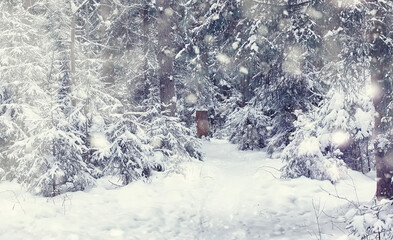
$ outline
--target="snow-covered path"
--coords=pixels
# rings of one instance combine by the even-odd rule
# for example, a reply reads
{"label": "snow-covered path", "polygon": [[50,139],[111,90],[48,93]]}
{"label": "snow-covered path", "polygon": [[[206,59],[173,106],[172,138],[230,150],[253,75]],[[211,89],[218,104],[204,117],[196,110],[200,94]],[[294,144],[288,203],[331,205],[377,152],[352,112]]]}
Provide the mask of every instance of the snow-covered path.
{"label": "snow-covered path", "polygon": [[[136,182],[122,188],[113,189],[107,178],[100,180],[97,187],[87,192],[71,193],[48,199],[29,195],[16,183],[0,183],[0,240],[25,239],[95,239],[131,239],[179,239],[183,240],[204,239],[224,240],[233,239],[317,239],[318,229],[314,208],[332,215],[338,215],[347,202],[328,195],[326,191],[336,194],[334,186],[329,182],[323,182],[303,178],[291,180],[278,179],[279,175],[278,170],[283,164],[277,159],[271,159],[265,152],[241,152],[225,141],[213,139],[209,142],[204,142],[203,149],[206,154],[204,162],[183,163],[178,174],[174,173],[167,176],[161,175],[154,176],[150,183]],[[369,201],[375,190],[373,179],[351,171],[350,175],[355,183],[354,187],[350,178],[337,184],[336,188],[339,195],[355,201]],[[320,223],[323,239],[337,239],[344,235],[335,225],[340,224],[331,221],[325,214],[321,214]]]}

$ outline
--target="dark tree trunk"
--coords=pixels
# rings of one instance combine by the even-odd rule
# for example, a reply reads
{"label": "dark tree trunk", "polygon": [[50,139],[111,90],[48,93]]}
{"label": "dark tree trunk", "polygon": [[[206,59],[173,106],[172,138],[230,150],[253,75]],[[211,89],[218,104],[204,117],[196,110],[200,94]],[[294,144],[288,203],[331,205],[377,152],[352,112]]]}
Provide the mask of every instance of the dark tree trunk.
{"label": "dark tree trunk", "polygon": [[142,14],[141,14],[143,19],[142,28],[142,37],[141,37],[143,45],[144,59],[144,81],[147,82],[148,80],[148,52],[149,46],[148,48],[149,40],[149,7],[146,2],[142,10]]}
{"label": "dark tree trunk", "polygon": [[143,7],[141,10],[141,15],[143,20],[142,25],[142,31],[141,42],[143,46],[144,59],[143,70],[144,92],[144,96],[148,96],[150,92],[150,88],[152,84],[152,78],[153,74],[150,67],[149,66],[149,56],[150,44],[151,40],[150,37],[152,22],[151,22],[153,18],[149,10],[151,2],[149,0],[145,0],[144,3]]}
{"label": "dark tree trunk", "polygon": [[102,19],[101,27],[100,28],[102,43],[102,45],[107,46],[103,49],[102,54],[103,60],[102,73],[104,81],[108,86],[112,86],[114,83],[114,59],[113,61],[114,56],[113,49],[112,49],[109,37],[107,35],[107,30],[105,24],[110,18],[111,17],[112,9],[111,5],[114,4],[109,0],[100,0],[99,12]]}
{"label": "dark tree trunk", "polygon": [[174,51],[172,42],[172,38],[173,16],[175,13],[171,7],[171,1],[167,0],[157,0],[158,16],[158,55],[157,57],[159,65],[160,99],[161,97],[161,110],[163,115],[170,116],[175,116],[176,112],[176,103],[175,86],[175,82],[173,72],[173,61]]}
{"label": "dark tree trunk", "polygon": [[244,73],[243,79],[241,84],[242,94],[242,98],[241,107],[245,107],[247,104],[249,98],[250,84],[250,75],[248,73]]}
{"label": "dark tree trunk", "polygon": [[75,38],[76,24],[75,19],[76,21],[76,13],[71,11],[73,11],[73,10],[71,6],[71,2],[70,2],[71,20],[71,41],[70,45],[71,69],[71,82],[75,87],[75,73],[76,69],[75,62]]}
{"label": "dark tree trunk", "polygon": [[393,195],[392,174],[393,176],[393,149],[391,144],[385,144],[388,131],[392,127],[390,122],[385,120],[392,116],[388,109],[388,105],[392,99],[391,95],[392,91],[387,74],[391,65],[391,56],[389,56],[389,47],[383,39],[387,32],[387,27],[384,21],[385,12],[380,8],[378,8],[378,2],[374,0],[369,0],[371,10],[376,10],[377,14],[373,18],[371,28],[368,36],[371,43],[371,55],[372,59],[371,64],[371,79],[374,88],[378,89],[378,93],[374,97],[373,101],[376,112],[375,121],[375,126],[373,136],[375,142],[374,147],[376,163],[377,179],[377,188],[376,197],[379,199],[391,199]]}

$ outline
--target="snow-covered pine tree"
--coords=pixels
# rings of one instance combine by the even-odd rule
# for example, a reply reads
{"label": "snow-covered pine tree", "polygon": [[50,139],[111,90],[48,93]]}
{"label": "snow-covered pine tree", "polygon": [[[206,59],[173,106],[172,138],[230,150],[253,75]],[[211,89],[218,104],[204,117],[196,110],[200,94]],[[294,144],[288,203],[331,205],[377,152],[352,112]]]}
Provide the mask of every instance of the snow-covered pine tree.
{"label": "snow-covered pine tree", "polygon": [[[11,179],[15,178],[26,186],[32,192],[48,196],[67,191],[81,190],[92,183],[93,179],[88,174],[88,169],[82,159],[83,145],[78,132],[69,122],[69,117],[73,109],[71,95],[71,58],[69,40],[70,29],[62,23],[69,21],[71,16],[69,8],[60,8],[58,4],[63,6],[65,2],[53,1],[46,3],[39,1],[27,7],[20,1],[5,4],[1,7],[7,7],[6,13],[10,14],[7,20],[12,20],[12,25],[7,24],[2,25],[14,34],[3,35],[12,39],[6,39],[5,44],[14,44],[10,49],[9,60],[11,65],[9,69],[14,72],[2,71],[5,81],[8,73],[13,75],[8,77],[7,92],[8,97],[7,104],[12,103],[14,110],[5,105],[3,109],[9,120],[23,132],[23,136],[17,139],[9,140],[5,156],[14,164],[6,178]],[[16,56],[23,53],[23,57]]]}
{"label": "snow-covered pine tree", "polygon": [[49,64],[47,53],[48,45],[45,45],[45,35],[41,30],[45,22],[45,17],[41,14],[40,1],[37,2],[34,8],[25,9],[22,1],[0,2],[1,14],[0,19],[2,35],[0,36],[1,50],[0,89],[1,94],[0,101],[0,123],[3,130],[0,138],[2,143],[0,148],[0,168],[2,168],[2,176],[9,180],[14,179],[16,174],[15,170],[18,166],[19,162],[16,156],[18,152],[23,152],[27,146],[16,147],[18,141],[22,141],[33,134],[34,125],[40,121],[39,112],[45,108],[40,106],[40,103],[47,100],[47,92],[43,88]]}
{"label": "snow-covered pine tree", "polygon": [[[94,180],[90,174],[91,170],[84,160],[83,155],[87,150],[82,138],[82,134],[73,122],[73,114],[75,110],[76,99],[71,95],[75,89],[76,80],[75,61],[75,35],[73,35],[75,30],[75,10],[73,3],[66,4],[66,2],[59,0],[54,0],[48,3],[47,17],[48,21],[47,25],[53,45],[52,69],[48,72],[49,90],[52,96],[50,116],[46,117],[50,120],[46,134],[35,134],[33,142],[41,145],[42,152],[37,152],[42,155],[40,169],[41,173],[36,180],[28,180],[30,186],[35,188],[35,193],[40,193],[47,196],[68,191],[74,191],[83,190],[87,187],[94,184]],[[63,22],[71,23],[69,25]]]}
{"label": "snow-covered pine tree", "polygon": [[[176,38],[174,18],[178,15],[178,2],[168,2],[161,0],[157,3],[158,39],[158,47],[157,58],[159,65],[158,73],[160,100],[160,111],[148,126],[148,133],[152,140],[151,142],[155,151],[157,158],[164,162],[166,168],[172,168],[178,162],[194,158],[201,159],[201,154],[199,149],[200,143],[183,124],[177,116],[177,93],[175,89],[176,85],[176,81],[173,62],[177,48],[173,42]],[[154,90],[153,94],[158,92]],[[154,95],[149,96],[154,98]]]}
{"label": "snow-covered pine tree", "polygon": [[245,150],[248,149],[259,149],[265,147],[268,136],[268,127],[270,124],[270,118],[266,116],[259,99],[255,97],[257,89],[260,89],[261,79],[266,69],[263,63],[265,55],[261,54],[259,46],[263,41],[267,33],[259,30],[266,27],[260,23],[266,20],[255,14],[255,7],[258,3],[248,3],[242,2],[238,5],[238,9],[233,15],[239,15],[240,20],[238,20],[234,33],[230,40],[230,58],[233,63],[233,71],[229,73],[233,80],[230,84],[236,89],[228,100],[224,102],[227,106],[226,111],[227,118],[224,132],[228,133],[230,141],[239,145],[239,149]]}
{"label": "snow-covered pine tree", "polygon": [[[240,18],[240,11],[241,5],[240,1],[223,1],[189,1],[184,4],[184,11],[186,17],[182,19],[180,27],[184,41],[184,43],[177,45],[181,46],[179,53],[176,56],[176,66],[180,73],[180,83],[179,87],[185,86],[186,91],[180,92],[180,99],[185,103],[186,109],[178,109],[186,114],[192,114],[196,108],[208,110],[212,122],[213,132],[222,128],[224,124],[225,112],[231,112],[227,111],[225,101],[231,96],[234,89],[231,85],[232,80],[236,81],[233,74],[238,73],[238,69],[234,68],[234,52],[231,45],[235,36],[236,26]],[[186,65],[181,63],[186,61]]]}
{"label": "snow-covered pine tree", "polygon": [[269,133],[269,129],[270,119],[265,115],[263,113],[257,105],[259,103],[249,104],[241,108],[239,107],[232,113],[228,117],[226,123],[228,129],[231,129],[231,134],[229,137],[230,141],[238,145],[240,150],[244,150],[251,149],[251,150],[264,148],[266,144],[267,137]]}
{"label": "snow-covered pine tree", "polygon": [[[318,76],[318,72],[321,67],[319,50],[321,43],[320,30],[317,26],[320,17],[321,13],[315,10],[316,2],[290,1],[280,1],[278,2],[258,2],[245,4],[246,13],[251,19],[251,24],[248,30],[249,39],[246,45],[257,57],[250,69],[257,67],[251,74],[250,86],[254,89],[252,94],[253,98],[251,102],[258,103],[253,105],[259,107],[259,111],[270,120],[267,127],[268,133],[264,141],[268,147],[269,152],[285,147],[290,141],[289,135],[294,131],[293,123],[296,119],[294,111],[299,109],[307,111],[320,101],[319,94],[320,90],[316,80]],[[314,14],[309,14],[311,8]]]}
{"label": "snow-covered pine tree", "polygon": [[[170,6],[162,7],[158,11],[158,7],[155,3],[148,1],[144,1],[142,10],[138,14],[141,20],[139,23],[141,27],[139,38],[133,45],[133,51],[139,51],[138,54],[133,54],[129,56],[138,62],[133,69],[129,66],[123,69],[130,73],[131,81],[128,82],[128,90],[133,92],[137,95],[131,96],[135,105],[130,107],[138,117],[141,128],[145,129],[150,144],[153,148],[154,159],[152,161],[153,170],[163,170],[173,168],[176,162],[194,158],[200,158],[199,142],[177,117],[167,116],[168,114],[177,114],[177,109],[172,113],[172,107],[167,106],[171,110],[167,113],[166,109],[165,99],[162,98],[166,91],[161,88],[162,82],[160,76],[164,74],[171,81],[178,82],[174,72],[165,73],[165,70],[161,70],[161,75],[159,69],[166,66],[160,66],[158,60],[158,49],[167,43],[168,39],[158,47],[158,30],[155,25],[155,21],[161,21],[161,24],[168,24],[168,21],[177,14],[174,10],[177,10],[176,3],[171,3]],[[170,45],[165,48],[164,56],[160,53],[162,58],[174,58],[175,48],[169,49]],[[173,39],[175,34],[170,31],[165,37]],[[133,91],[133,86],[140,86],[138,91]],[[165,19],[156,18],[165,14]],[[136,60],[134,56],[141,56],[140,60]],[[174,95],[170,101],[176,100]],[[125,35],[123,40],[127,41]]]}
{"label": "snow-covered pine tree", "polygon": [[204,22],[197,20],[203,17],[209,7],[208,1],[195,1],[191,2],[183,1],[177,5],[176,13],[176,27],[174,44],[176,48],[176,53],[174,61],[178,106],[177,110],[179,118],[186,123],[186,126],[196,130],[196,126],[195,119],[188,116],[194,115],[196,110],[208,109],[212,111],[217,105],[215,95],[218,89],[214,85],[210,79],[208,74],[209,70],[206,48],[201,35],[202,28],[198,29]]}
{"label": "snow-covered pine tree", "polygon": [[[292,135],[293,140],[291,142],[283,151],[281,157],[282,160],[287,162],[287,165],[283,168],[282,175],[283,178],[296,178],[302,176],[322,180],[330,180],[331,182],[335,182],[345,177],[346,169],[344,162],[340,158],[341,152],[338,151],[336,146],[331,147],[329,139],[325,142],[321,139],[320,134],[326,134],[321,126],[317,124],[318,118],[317,114],[311,112],[307,115],[303,114],[299,111],[297,114],[298,119],[295,123],[296,130]],[[325,151],[325,146],[329,150]]]}
{"label": "snow-covered pine tree", "polygon": [[[331,12],[325,11],[325,14],[330,13],[336,21],[324,37],[325,64],[321,71],[321,81],[329,89],[320,105],[308,113],[299,113],[293,140],[283,152],[282,159],[288,162],[287,166],[283,169],[283,177],[295,177],[304,176],[319,179],[327,179],[334,182],[345,176],[344,161],[348,167],[358,171],[367,172],[373,168],[373,161],[369,149],[373,126],[373,118],[374,110],[372,105],[371,98],[367,95],[365,87],[369,84],[369,73],[367,69],[369,65],[367,56],[369,47],[364,38],[363,30],[365,26],[365,9],[358,6],[348,6],[344,8],[330,8]],[[340,43],[339,49],[336,43]]]}
{"label": "snow-covered pine tree", "polygon": [[392,201],[393,191],[391,179],[392,146],[393,138],[392,125],[393,107],[393,86],[392,82],[393,77],[391,67],[392,61],[391,57],[393,50],[392,40],[393,10],[393,3],[390,1],[367,0],[365,3],[367,7],[367,26],[365,30],[367,31],[367,42],[371,44],[369,56],[371,60],[370,67],[371,81],[372,83],[369,90],[372,95],[376,113],[373,137],[375,160],[377,175],[377,189],[375,197],[371,203],[354,209],[350,209],[346,216],[347,227],[352,235],[364,239],[374,238],[379,239],[390,239],[393,237],[392,226]]}
{"label": "snow-covered pine tree", "polygon": [[[101,125],[102,121],[107,124],[110,113],[121,107],[117,99],[112,96],[112,93],[108,87],[108,77],[103,69],[105,64],[103,53],[106,49],[111,47],[103,45],[104,40],[107,36],[102,34],[102,25],[105,25],[104,20],[100,14],[102,13],[101,5],[97,4],[93,1],[75,1],[75,8],[74,12],[75,22],[75,37],[74,47],[75,57],[74,84],[72,94],[75,107],[70,117],[73,125],[80,133],[82,139],[87,150],[84,154],[84,161],[89,162],[92,154],[95,150],[94,141],[94,134],[102,135],[106,125]],[[98,127],[92,126],[96,123],[100,123],[101,131],[97,132]],[[93,127],[95,132],[92,132]]]}
{"label": "snow-covered pine tree", "polygon": [[373,200],[370,205],[361,206],[355,209],[351,209],[345,214],[345,219],[348,224],[346,227],[348,230],[350,235],[352,235],[360,239],[389,239],[393,238],[393,230],[392,232],[393,224],[393,214],[392,201],[384,199],[383,201],[379,201]]}
{"label": "snow-covered pine tree", "polygon": [[125,185],[142,177],[150,177],[152,169],[158,169],[160,163],[156,163],[152,157],[151,152],[151,148],[147,143],[147,139],[144,131],[136,122],[136,118],[132,116],[127,116],[127,114],[119,114],[117,117],[113,116],[112,123],[107,129],[107,134],[110,138],[110,142],[106,149],[104,148],[95,152],[93,158],[101,159],[99,163],[104,163],[103,172],[104,175],[120,176],[121,183]]}
{"label": "snow-covered pine tree", "polygon": [[[295,123],[296,129],[292,136],[293,140],[284,150],[282,154],[282,159],[288,163],[283,170],[282,176],[292,178],[303,176],[323,180],[328,180],[335,182],[346,177],[346,169],[348,165],[353,168],[359,171],[368,172],[373,166],[372,160],[367,154],[369,141],[366,140],[371,136],[373,122],[372,118],[373,108],[367,96],[363,95],[364,99],[363,105],[346,101],[344,93],[333,89],[334,93],[329,93],[319,108],[315,107],[314,111],[305,114],[298,111],[298,119]],[[349,160],[346,158],[354,156]],[[355,151],[361,152],[354,154]]]}
{"label": "snow-covered pine tree", "polygon": [[[91,141],[93,145],[92,162],[102,170],[101,175],[118,176],[124,185],[143,177],[150,177],[152,169],[158,168],[151,156],[151,148],[148,143],[145,133],[145,126],[139,123],[140,119],[135,118],[136,111],[141,109],[135,104],[141,104],[139,99],[145,96],[137,96],[140,86],[144,85],[143,80],[140,84],[144,71],[144,60],[143,49],[139,42],[141,22],[140,13],[142,2],[132,3],[115,3],[111,5],[99,6],[100,13],[108,22],[101,22],[101,41],[107,43],[102,48],[104,60],[102,73],[105,77],[105,89],[96,87],[102,86],[103,82],[96,83],[90,90],[96,97],[97,105],[92,109],[94,114],[91,127],[92,135]],[[94,103],[91,98],[90,105]]]}
{"label": "snow-covered pine tree", "polygon": [[[9,147],[13,145],[15,141],[17,141],[26,137],[25,128],[26,111],[28,107],[24,103],[20,97],[26,96],[24,93],[30,86],[36,84],[31,80],[46,71],[42,69],[43,65],[37,65],[35,70],[30,61],[42,60],[41,56],[42,52],[36,52],[35,43],[28,41],[30,37],[37,40],[38,30],[37,32],[31,24],[35,21],[34,16],[28,13],[23,9],[21,1],[13,3],[11,2],[0,2],[0,28],[2,32],[0,39],[1,48],[0,51],[1,56],[0,85],[0,123],[1,129],[5,129],[1,133],[0,158],[1,178],[13,179],[11,171],[17,165],[16,161],[9,154]],[[37,73],[31,76],[30,81],[26,81],[27,75]],[[25,81],[14,81],[15,78],[20,78]],[[27,23],[22,25],[22,19]],[[20,57],[25,54],[25,57]]]}
{"label": "snow-covered pine tree", "polygon": [[7,173],[9,173],[11,168],[13,164],[10,160],[6,155],[6,151],[12,142],[20,137],[20,133],[23,133],[17,127],[13,121],[11,121],[12,117],[11,111],[10,113],[7,107],[7,103],[10,101],[4,82],[2,84],[0,83],[0,112],[0,126],[2,129],[6,129],[6,131],[3,131],[0,138],[0,180],[4,179]]}

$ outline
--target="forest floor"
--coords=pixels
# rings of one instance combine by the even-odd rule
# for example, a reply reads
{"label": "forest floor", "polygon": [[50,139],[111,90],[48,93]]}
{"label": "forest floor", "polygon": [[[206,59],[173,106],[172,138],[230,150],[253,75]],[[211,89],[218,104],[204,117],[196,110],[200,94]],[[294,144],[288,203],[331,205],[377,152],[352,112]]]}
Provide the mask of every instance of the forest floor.
{"label": "forest floor", "polygon": [[99,180],[97,187],[85,192],[69,193],[51,198],[46,198],[30,195],[19,184],[7,182],[0,183],[0,239],[9,240],[17,239],[102,240],[112,239],[139,240],[155,239],[182,240],[204,239],[209,240],[251,239],[296,240],[319,239],[355,239],[346,236],[345,225],[342,223],[350,201],[357,202],[367,202],[371,200],[375,191],[375,182],[372,176],[367,176],[350,171],[348,179],[333,185],[328,181],[319,181],[303,178],[288,180],[280,179],[279,169],[284,165],[276,156],[272,157],[262,151],[238,151],[235,146],[224,140],[211,139],[203,142],[204,162],[191,162],[182,164],[179,173],[157,174],[147,183],[140,181],[118,189],[106,179]]}

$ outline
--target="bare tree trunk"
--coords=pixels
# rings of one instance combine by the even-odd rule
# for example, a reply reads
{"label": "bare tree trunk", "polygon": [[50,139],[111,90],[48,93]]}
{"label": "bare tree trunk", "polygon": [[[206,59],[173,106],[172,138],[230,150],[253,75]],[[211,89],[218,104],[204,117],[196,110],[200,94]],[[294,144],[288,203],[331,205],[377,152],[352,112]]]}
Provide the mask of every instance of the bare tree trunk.
{"label": "bare tree trunk", "polygon": [[244,73],[244,76],[241,85],[242,91],[242,98],[241,107],[245,107],[247,104],[248,96],[250,88],[249,86],[250,82],[250,75],[248,73]]}
{"label": "bare tree trunk", "polygon": [[150,31],[149,32],[150,26],[150,17],[151,17],[149,13],[149,1],[147,0],[144,3],[143,7],[141,10],[141,15],[143,19],[142,28],[142,32],[141,41],[143,45],[144,60],[143,71],[143,78],[145,85],[144,93],[148,96],[150,90],[151,82],[151,73],[149,67],[149,45],[150,39],[149,35]]}
{"label": "bare tree trunk", "polygon": [[374,0],[369,0],[371,8],[370,10],[376,10],[376,14],[373,18],[372,22],[372,26],[369,33],[369,41],[372,45],[371,50],[371,55],[372,59],[371,64],[371,75],[373,87],[378,90],[376,95],[373,100],[374,106],[376,111],[374,132],[373,134],[377,176],[377,186],[376,197],[379,199],[391,199],[393,195],[392,174],[393,176],[393,147],[388,143],[389,139],[386,139],[388,130],[392,127],[390,122],[386,120],[392,116],[389,112],[388,105],[392,99],[391,92],[392,92],[391,85],[387,76],[388,71],[391,65],[391,56],[388,56],[388,52],[389,48],[382,38],[387,35],[387,27],[383,20],[386,13],[378,6],[378,2]]}
{"label": "bare tree trunk", "polygon": [[[71,12],[72,16],[71,17],[71,42],[70,46],[71,64],[71,82],[74,86],[75,84],[75,46],[75,27],[76,29],[75,23],[76,13],[72,12]],[[72,11],[72,8],[70,8],[71,10]]]}
{"label": "bare tree trunk", "polygon": [[[85,125],[85,140],[86,154],[84,157],[85,162],[90,162],[92,153],[91,144],[90,134],[89,129],[89,125],[91,120],[89,117],[89,109],[91,95],[90,88],[90,79],[88,78],[85,80],[87,81],[88,89],[87,96],[84,103],[84,107]],[[88,41],[90,38],[90,27],[89,23],[88,4],[86,4],[85,7],[86,16],[85,23],[86,29],[85,36]],[[92,57],[90,52],[88,50],[87,55],[89,58]]]}
{"label": "bare tree trunk", "polygon": [[[202,88],[201,86],[204,82],[205,79],[210,80],[209,71],[209,49],[208,45],[210,44],[206,42],[204,33],[197,31],[195,35],[190,38],[193,42],[194,46],[198,47],[198,52],[200,59],[201,67],[198,72],[199,76],[196,80],[197,100],[197,106],[196,104],[197,109],[201,109],[206,108],[206,96],[201,96],[202,92]],[[205,14],[209,11],[211,5],[209,1],[203,0],[202,3],[196,2],[196,6],[191,11],[199,14],[193,16],[197,19],[203,18]],[[196,23],[196,25],[200,25],[202,23]]]}
{"label": "bare tree trunk", "polygon": [[[70,73],[70,81],[71,85],[70,88],[73,86],[75,86],[75,72],[76,68],[75,63],[75,37],[76,21],[75,23],[76,16],[76,12],[74,12],[71,1],[73,1],[74,0],[70,0],[69,3],[69,9],[71,16],[71,23],[70,28],[71,26],[70,41],[70,68],[71,66]],[[73,98],[71,102],[73,107],[74,106],[76,105],[76,102],[74,98]]]}
{"label": "bare tree trunk", "polygon": [[103,60],[102,73],[104,81],[110,86],[114,84],[114,68],[113,51],[111,48],[109,40],[106,35],[106,22],[110,20],[112,10],[111,3],[112,5],[111,0],[100,0],[100,14],[102,18],[101,29],[100,27],[102,42],[102,44],[107,47],[103,49],[103,53],[102,54]]}
{"label": "bare tree trunk", "polygon": [[160,88],[161,108],[162,113],[167,116],[176,116],[176,103],[175,82],[173,74],[173,61],[174,51],[172,41],[172,32],[173,18],[174,12],[170,5],[171,1],[165,0],[157,0],[158,14],[158,51],[159,75]]}

